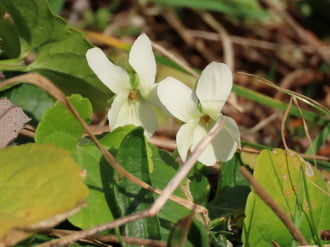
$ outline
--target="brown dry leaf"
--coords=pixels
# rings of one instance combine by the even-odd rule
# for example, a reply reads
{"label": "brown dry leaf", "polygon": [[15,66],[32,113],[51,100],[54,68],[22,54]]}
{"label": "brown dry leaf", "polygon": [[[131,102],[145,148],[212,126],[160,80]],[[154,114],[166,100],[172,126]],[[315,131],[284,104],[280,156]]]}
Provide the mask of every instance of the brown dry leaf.
{"label": "brown dry leaf", "polygon": [[6,146],[11,141],[17,137],[19,132],[30,119],[23,111],[20,107],[14,105],[6,98],[0,98],[0,148],[2,148]]}

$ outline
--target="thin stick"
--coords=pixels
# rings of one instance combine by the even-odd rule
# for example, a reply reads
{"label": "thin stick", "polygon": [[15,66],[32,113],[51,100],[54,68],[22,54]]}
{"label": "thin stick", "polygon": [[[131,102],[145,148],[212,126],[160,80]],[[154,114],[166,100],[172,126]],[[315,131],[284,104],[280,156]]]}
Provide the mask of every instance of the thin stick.
{"label": "thin stick", "polygon": [[292,106],[292,101],[293,97],[291,95],[290,100],[288,106],[286,109],[284,113],[283,118],[281,122],[281,136],[283,144],[286,150],[288,150],[289,149],[286,142],[285,135],[285,123],[288,117],[290,110]]}
{"label": "thin stick", "polygon": [[294,238],[302,245],[307,245],[308,243],[302,234],[285,212],[268,193],[254,178],[246,168],[242,166],[240,170],[243,176],[249,181],[253,188],[255,193],[267,204],[280,219],[288,229]]}
{"label": "thin stick", "polygon": [[[248,46],[262,49],[275,50],[290,50],[299,49],[306,53],[315,53],[315,50],[313,46],[309,45],[292,44],[286,43],[277,43],[261,40],[251,38],[247,38],[233,35],[229,36],[233,44],[243,46]],[[217,33],[212,33],[214,32],[196,30],[190,29],[189,32],[195,37],[201,38],[214,41],[220,41],[221,39]],[[329,46],[323,46],[319,48],[326,54],[329,54]]]}
{"label": "thin stick", "polygon": [[91,236],[102,231],[112,229],[136,220],[146,217],[151,217],[155,216],[164,205],[173,191],[181,184],[181,182],[190,171],[200,155],[217,134],[223,126],[224,120],[220,119],[212,128],[209,132],[208,135],[203,138],[196,147],[191,154],[188,159],[166,186],[158,198],[150,208],[140,212],[122,217],[111,222],[93,227],[89,229],[82,231],[66,236],[62,238],[49,241],[37,246],[38,247],[54,247],[67,245],[77,241],[77,240]]}
{"label": "thin stick", "polygon": [[[166,242],[162,241],[147,239],[137,238],[133,237],[121,236],[120,238],[126,243],[128,244],[139,245],[157,247],[167,247]],[[82,241],[91,242],[97,241],[108,242],[113,242],[118,243],[120,242],[118,236],[117,236],[113,234],[103,235],[97,234],[92,236],[91,236],[86,239],[81,239]],[[40,232],[41,234],[45,234],[50,236],[63,237],[78,232],[76,231],[67,230],[55,229],[52,229]]]}
{"label": "thin stick", "polygon": [[256,125],[252,128],[249,130],[253,133],[255,133],[262,129],[266,127],[279,116],[279,112],[274,112],[274,113],[265,119],[262,120]]}
{"label": "thin stick", "polygon": [[96,234],[106,230],[113,229],[120,226],[139,219],[150,216],[149,215],[149,213],[148,209],[138,213],[125,216],[122,217],[111,222],[96,226],[86,230],[80,231],[77,232],[66,236],[59,239],[55,239],[36,246],[37,247],[52,247],[65,246],[75,242],[79,240],[80,239],[85,239]]}
{"label": "thin stick", "polygon": [[297,99],[295,98],[293,98],[293,102],[294,102],[301,116],[304,128],[304,130],[306,134],[307,139],[310,145],[312,151],[313,157],[314,166],[317,168],[317,165],[315,157],[316,154],[315,149],[313,145],[313,143],[309,133],[308,127],[305,120],[302,112],[298,103]]}
{"label": "thin stick", "polygon": [[191,67],[189,67],[188,63],[185,61],[184,61],[182,57],[179,59],[173,54],[169,52],[161,46],[154,42],[152,42],[152,44],[153,48],[161,53],[176,63],[189,73],[196,78],[200,77],[199,76],[199,74],[194,71]]}

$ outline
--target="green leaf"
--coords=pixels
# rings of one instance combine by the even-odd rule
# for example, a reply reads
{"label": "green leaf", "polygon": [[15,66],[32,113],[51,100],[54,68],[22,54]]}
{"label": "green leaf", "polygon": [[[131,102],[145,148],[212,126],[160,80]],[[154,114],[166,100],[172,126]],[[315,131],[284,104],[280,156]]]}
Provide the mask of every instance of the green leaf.
{"label": "green leaf", "polygon": [[[99,149],[93,144],[86,144],[84,145],[77,145],[77,150],[74,154],[74,158],[78,161],[82,168],[86,170],[88,175],[86,181],[86,183],[90,190],[90,194],[87,200],[87,205],[76,214],[69,219],[71,223],[80,228],[85,229],[101,224],[112,221],[114,219],[111,208],[115,207],[111,188],[108,187],[113,185],[113,177],[110,175],[114,173],[112,168],[103,157]],[[123,138],[135,127],[131,126],[126,126],[117,128],[105,136],[100,140],[101,144],[106,148],[111,150],[118,149]]]}
{"label": "green leaf", "polygon": [[50,7],[53,11],[56,14],[60,14],[61,10],[62,11],[64,4],[65,1],[63,0],[48,0]]}
{"label": "green leaf", "polygon": [[[13,24],[8,20],[0,19],[0,58],[10,59],[12,58],[16,58],[19,56],[20,52],[20,46],[19,37],[17,33]],[[0,15],[1,19],[2,15]]]}
{"label": "green leaf", "polygon": [[83,229],[87,229],[96,225],[112,221],[114,218],[110,208],[107,201],[111,202],[109,191],[103,186],[102,179],[106,174],[110,174],[110,166],[103,158],[102,160],[102,155],[98,148],[93,144],[88,144],[86,145],[78,146],[75,156],[76,160],[78,161],[82,168],[86,170],[88,175],[85,181],[90,190],[89,196],[87,200],[87,206],[83,208],[76,214],[69,219],[72,224]]}
{"label": "green leaf", "polygon": [[[64,148],[70,151],[75,150],[76,146],[82,135],[84,131],[83,127],[80,124],[68,109],[60,102],[56,102],[53,107],[49,108],[45,113],[42,118],[42,120],[38,126],[35,136],[35,141],[38,143],[52,143],[56,145]],[[88,122],[90,121],[90,117],[92,113],[92,107],[88,99],[84,98],[79,95],[73,95],[67,98],[72,104],[75,108],[81,117],[83,119]]]}
{"label": "green leaf", "polygon": [[[162,189],[166,187],[171,178],[175,175],[176,169],[173,168],[177,166],[174,160],[170,155],[170,154],[151,145],[150,146],[152,153],[153,170],[150,176],[151,180],[151,184],[155,187]],[[166,203],[157,215],[158,215],[160,222],[162,239],[165,240],[168,238],[169,233],[177,222],[184,216],[189,214],[190,211],[186,208],[170,200],[169,199]],[[181,186],[172,194],[185,198],[184,190],[189,190],[189,185],[188,187],[187,181],[184,181],[182,186]]]}
{"label": "green leaf", "polygon": [[9,98],[13,104],[17,105],[23,108],[24,111],[27,112],[30,117],[34,120],[33,125],[40,121],[43,114],[55,101],[44,91],[38,87],[30,84],[22,84],[4,92],[0,92],[0,96]]}
{"label": "green leaf", "polygon": [[203,169],[207,167],[204,165],[198,162],[198,164],[196,164],[188,178],[189,178],[189,186],[190,192],[193,198],[194,202],[198,203],[199,205],[206,206],[208,202],[210,194],[210,186],[209,181],[203,172]]}
{"label": "green leaf", "polygon": [[200,247],[208,247],[209,245],[207,232],[205,227],[202,223],[197,220],[192,220],[192,215],[188,215],[180,220],[175,226],[172,230],[170,234],[167,242],[169,247],[182,247],[180,246],[189,247],[193,247],[191,246]]}
{"label": "green leaf", "polygon": [[187,240],[188,233],[190,229],[192,221],[192,215],[188,215],[180,220],[175,226],[171,232],[171,233],[167,242],[169,247],[181,247],[185,246],[188,247],[192,246]]}
{"label": "green leaf", "polygon": [[[17,69],[30,72],[37,72],[47,77],[63,90],[67,94],[78,93],[89,98],[92,102],[94,108],[99,111],[104,110],[106,105],[105,101],[111,97],[111,93],[107,87],[100,81],[89,67],[86,60],[85,55],[87,50],[92,47],[84,38],[81,33],[73,29],[60,17],[54,16],[45,0],[31,0],[27,1],[15,0],[3,0],[2,2],[13,20],[18,33],[22,39],[21,46],[21,58],[25,57],[32,52],[35,48],[37,49],[36,58],[33,62],[24,68],[17,67]],[[5,69],[10,69],[10,65],[0,65]]]}
{"label": "green leaf", "polygon": [[[0,245],[6,243],[15,243],[33,233],[32,226],[42,228],[51,227],[63,220],[71,214],[70,211],[80,207],[84,202],[88,194],[88,189],[84,184],[79,165],[70,157],[70,153],[63,149],[50,144],[25,144],[27,145],[13,146],[0,149],[0,195]],[[31,229],[31,233],[22,231],[20,236],[14,235],[13,228],[20,232],[17,227],[28,230]]]}
{"label": "green leaf", "polygon": [[221,168],[219,176],[216,194],[212,201],[208,205],[209,212],[211,219],[223,216],[231,213],[234,211],[245,207],[247,197],[250,191],[249,185],[242,175],[239,171],[241,164],[238,154],[235,154],[234,158],[227,162],[223,162]]}
{"label": "green leaf", "polygon": [[[321,241],[319,235],[319,230],[330,229],[330,213],[328,209],[330,208],[330,201],[329,196],[325,193],[329,193],[326,185],[318,170],[313,167],[294,152],[276,149],[272,151],[263,150],[257,160],[257,164],[254,171],[254,177],[273,198],[277,203],[287,214],[302,233],[309,244],[317,244],[326,243],[326,241]],[[245,246],[273,246],[272,241],[274,241],[281,246],[291,246],[294,242],[293,238],[285,226],[268,206],[252,191],[247,199],[246,213],[246,217],[244,221],[244,229],[242,239]]]}
{"label": "green leaf", "polygon": [[[143,128],[136,128],[125,137],[121,144],[116,158],[120,165],[130,173],[140,179],[149,184],[151,184],[148,161],[146,143]],[[137,212],[142,211],[150,207],[154,201],[154,196],[152,192],[145,190],[129,181],[116,172],[114,172],[113,190],[115,199],[117,203],[118,209],[119,217]],[[150,218],[145,218],[135,221],[124,226],[124,233],[126,236],[156,239],[160,239],[160,225],[158,217],[154,217]]]}
{"label": "green leaf", "polygon": [[[177,170],[175,169],[178,165],[170,154],[164,150],[160,150],[154,146],[150,145],[152,155],[151,157],[153,164],[153,170],[150,176],[151,180],[151,184],[155,187],[162,189],[166,186],[173,176],[176,174]],[[169,199],[157,215],[159,219],[161,228],[161,234],[162,240],[167,240],[176,223],[182,219],[182,218],[190,213],[188,209],[170,200]],[[203,201],[203,196],[193,194],[200,192],[197,188],[199,185],[203,190],[205,187],[205,180],[198,175],[189,178],[192,180],[185,179],[177,190],[172,194],[186,199],[186,194],[191,194],[200,204],[199,200]],[[204,244],[208,242],[208,238],[206,232],[206,227],[196,219],[193,219],[187,242],[193,246],[205,246]],[[207,196],[207,188],[204,192]]]}
{"label": "green leaf", "polygon": [[29,45],[29,50],[32,48],[37,47],[46,43],[55,41],[66,38],[67,36],[65,28],[63,28],[66,24],[64,20],[60,18],[54,18],[53,14],[49,10],[48,3],[44,0],[33,0],[29,1],[11,0],[3,0],[2,3],[10,14],[15,23],[17,29],[20,35]]}
{"label": "green leaf", "polygon": [[[122,167],[132,174],[155,187],[163,189],[167,185],[169,181],[175,174],[177,165],[171,156],[166,152],[146,143],[142,128],[137,128],[129,133],[122,142],[118,151],[116,158]],[[143,219],[129,224],[124,227],[125,234],[129,236],[167,240],[169,233],[176,223],[184,216],[190,214],[188,209],[169,200],[158,213],[156,217]],[[150,207],[154,201],[154,195],[150,192],[143,189],[115,173],[114,176],[115,181],[112,182],[113,189],[117,207],[117,217],[141,211]],[[204,233],[199,231],[188,237],[188,240],[192,243],[198,243],[207,242],[207,238],[204,227]],[[185,193],[190,193],[189,183],[185,180],[180,187],[173,194],[185,198]],[[205,236],[202,240],[197,236]],[[153,167],[151,171],[149,167]],[[202,246],[200,245],[192,245],[195,246]]]}

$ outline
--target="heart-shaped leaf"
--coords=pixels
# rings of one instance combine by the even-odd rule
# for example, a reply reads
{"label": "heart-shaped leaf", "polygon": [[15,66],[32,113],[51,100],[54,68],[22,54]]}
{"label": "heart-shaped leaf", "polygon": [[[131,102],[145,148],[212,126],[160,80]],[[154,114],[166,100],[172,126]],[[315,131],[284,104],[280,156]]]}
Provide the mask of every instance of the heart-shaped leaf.
{"label": "heart-shaped leaf", "polygon": [[[292,151],[286,151],[279,149],[272,150],[274,151],[263,150],[257,159],[257,164],[254,171],[254,177],[273,198],[292,220],[296,226],[301,232],[309,244],[319,244],[330,243],[321,240],[319,235],[321,230],[330,229],[330,203],[329,192],[325,183],[318,170],[302,159],[299,155]],[[274,246],[272,241],[276,242],[279,246],[291,246],[295,244],[293,238],[286,227],[269,207],[252,191],[248,197],[246,209],[246,217],[244,221],[243,238],[244,246]]]}
{"label": "heart-shaped leaf", "polygon": [[[42,120],[39,124],[35,135],[35,139],[37,143],[52,143],[56,145],[64,148],[68,150],[72,151],[76,150],[76,146],[82,135],[84,130],[78,121],[68,109],[60,102],[56,102],[53,106],[46,111],[42,118]],[[90,121],[90,117],[92,113],[92,107],[88,99],[84,98],[79,95],[71,95],[68,99],[83,119],[88,122]]]}
{"label": "heart-shaped leaf", "polygon": [[[111,208],[116,206],[114,202],[109,184],[113,183],[112,177],[109,175],[113,173],[113,169],[104,158],[100,150],[93,144],[85,144],[83,145],[77,145],[77,150],[73,156],[83,168],[87,170],[87,174],[86,183],[90,190],[89,196],[87,200],[88,202],[87,206],[83,207],[77,214],[69,218],[70,222],[76,226],[85,229],[101,224],[112,221],[114,219]],[[112,150],[117,150],[119,147],[122,140],[134,127],[132,126],[126,126],[117,128],[103,137],[100,141],[105,148]]]}

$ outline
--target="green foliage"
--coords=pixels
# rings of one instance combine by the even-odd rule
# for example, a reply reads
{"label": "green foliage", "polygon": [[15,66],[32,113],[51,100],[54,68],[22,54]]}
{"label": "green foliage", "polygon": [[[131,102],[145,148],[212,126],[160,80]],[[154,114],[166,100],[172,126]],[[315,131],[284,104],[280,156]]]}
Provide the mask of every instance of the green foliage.
{"label": "green foliage", "polygon": [[10,14],[14,21],[17,30],[21,38],[23,38],[27,44],[26,50],[23,51],[23,53],[28,52],[33,48],[38,47],[46,43],[57,41],[63,39],[67,36],[66,31],[63,27],[63,25],[66,25],[65,21],[59,18],[55,18],[52,14],[48,9],[47,2],[42,0],[25,1],[13,0],[3,0],[2,3]]}
{"label": "green foliage", "polygon": [[53,104],[53,100],[46,92],[39,88],[33,85],[28,84],[24,84],[15,87],[9,90],[0,93],[1,97],[6,97],[11,100],[12,103],[21,107],[33,120],[32,124],[34,125],[41,120],[42,116],[47,109]]}
{"label": "green foliage", "polygon": [[[64,148],[70,151],[74,150],[76,145],[80,139],[84,129],[67,108],[60,102],[56,102],[43,116],[42,120],[38,126],[36,132],[35,139],[37,143],[52,143],[56,145]],[[92,113],[92,108],[90,103],[87,98],[83,98],[79,95],[71,95],[68,99],[76,109],[80,115],[85,121],[89,121],[89,119]]]}
{"label": "green foliage", "polygon": [[[318,170],[313,167],[292,151],[285,151],[278,148],[273,151],[263,150],[257,160],[257,164],[254,173],[254,177],[264,188],[287,214],[302,233],[309,244],[316,244],[326,243],[321,241],[319,235],[320,230],[330,229],[329,216],[330,199],[327,193],[329,193],[326,185]],[[288,230],[271,209],[252,191],[248,198],[246,208],[246,217],[244,221],[243,241],[245,246],[254,246],[258,245],[267,246],[273,246],[272,241],[274,241],[281,246],[291,246],[296,244]],[[276,231],[270,230],[275,228]]]}
{"label": "green foliage", "polygon": [[15,26],[8,20],[3,20],[1,21],[0,22],[0,34],[6,33],[5,34],[7,35],[1,35],[0,44],[0,58],[3,59],[8,59],[15,58],[19,56],[20,52],[19,38],[17,33],[15,30]]}
{"label": "green foliage", "polygon": [[[121,144],[116,157],[120,165],[128,171],[128,172],[146,183],[151,184],[151,181],[149,169],[147,149],[142,127],[134,130],[128,135],[125,137]],[[117,213],[119,217],[145,210],[145,209],[149,208],[154,201],[154,197],[152,192],[147,191],[136,185],[120,174],[115,172],[112,180],[116,182],[112,186],[113,194],[117,204],[118,209]],[[145,218],[135,221],[124,226],[124,231],[125,235],[143,238],[160,239],[160,224],[157,216],[150,218]]]}
{"label": "green foliage", "polygon": [[218,217],[224,216],[238,209],[244,208],[247,196],[250,191],[248,182],[247,182],[239,171],[240,166],[241,164],[238,155],[235,155],[233,159],[229,161],[222,164],[222,168],[219,177],[216,194],[212,201],[208,205],[208,207],[211,219]]}
{"label": "green foliage", "polygon": [[0,191],[1,195],[0,202],[0,240],[6,236],[11,242],[17,242],[10,231],[15,227],[26,227],[28,230],[32,225],[36,225],[42,221],[41,228],[55,225],[62,219],[67,217],[58,217],[62,214],[65,214],[78,207],[82,206],[88,194],[87,188],[84,184],[80,168],[67,151],[49,144],[25,144],[27,145],[14,146],[0,149]]}
{"label": "green foliage", "polygon": [[53,12],[53,13],[58,14],[62,11],[64,4],[65,1],[63,0],[48,0],[49,5]]}
{"label": "green foliage", "polygon": [[[103,157],[101,151],[93,144],[86,144],[84,145],[76,145],[77,149],[75,153],[74,158],[78,161],[82,168],[86,170],[88,175],[86,179],[86,183],[90,190],[89,196],[87,200],[87,205],[76,214],[69,219],[71,223],[80,228],[85,229],[104,223],[112,221],[114,217],[110,208],[115,206],[109,185],[114,182],[111,175],[113,173],[113,169],[111,167]],[[122,139],[134,128],[131,126],[125,126],[127,127],[118,128],[105,136],[100,141],[103,146],[110,150],[118,149]]]}
{"label": "green foliage", "polygon": [[[1,2],[10,15],[14,23],[13,30],[13,36],[16,30],[21,40],[20,44],[17,42],[8,42],[15,39],[14,36],[11,38],[6,36],[5,41],[9,39],[6,44],[14,46],[7,50],[11,57],[17,54],[17,50],[21,49],[20,56],[13,60],[8,60],[0,61],[0,69],[7,70],[15,70],[40,73],[47,77],[54,82],[67,94],[78,93],[88,97],[92,102],[96,110],[104,109],[106,101],[111,95],[108,89],[103,85],[89,68],[86,61],[85,56],[87,50],[92,47],[83,37],[81,33],[69,27],[67,23],[61,18],[53,15],[46,1],[42,0],[21,1],[19,0],[5,0]],[[36,59],[29,66],[23,63],[23,58],[36,51]],[[1,38],[5,35],[1,34]]]}
{"label": "green foliage", "polygon": [[202,0],[204,1],[196,0],[150,0],[148,1],[159,3],[171,5],[171,6],[182,7],[201,9],[225,13],[227,15],[236,17],[236,18],[256,20],[259,19],[259,20],[263,19],[267,17],[266,11],[261,8],[258,1],[252,0],[248,1],[242,0],[227,1],[209,0]]}
{"label": "green foliage", "polygon": [[193,220],[193,215],[189,215],[179,220],[173,228],[169,236],[167,243],[169,247],[182,247],[180,246],[191,247],[193,246],[198,247],[205,247],[209,246],[207,232],[205,226],[200,222],[196,220]]}

